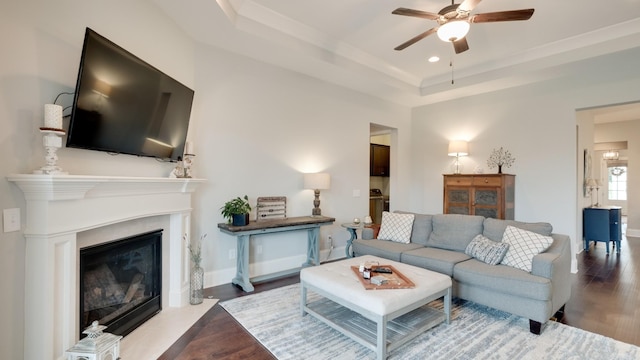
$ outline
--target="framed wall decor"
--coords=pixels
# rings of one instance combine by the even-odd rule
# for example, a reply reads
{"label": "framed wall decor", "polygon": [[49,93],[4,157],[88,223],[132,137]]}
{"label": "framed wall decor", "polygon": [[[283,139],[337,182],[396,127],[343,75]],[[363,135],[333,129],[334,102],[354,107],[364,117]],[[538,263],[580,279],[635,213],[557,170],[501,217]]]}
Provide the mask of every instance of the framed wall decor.
{"label": "framed wall decor", "polygon": [[583,194],[584,198],[589,196],[589,191],[587,183],[589,178],[590,180],[592,173],[592,160],[591,155],[588,149],[585,148],[583,152],[584,159],[583,168],[584,173],[583,180]]}

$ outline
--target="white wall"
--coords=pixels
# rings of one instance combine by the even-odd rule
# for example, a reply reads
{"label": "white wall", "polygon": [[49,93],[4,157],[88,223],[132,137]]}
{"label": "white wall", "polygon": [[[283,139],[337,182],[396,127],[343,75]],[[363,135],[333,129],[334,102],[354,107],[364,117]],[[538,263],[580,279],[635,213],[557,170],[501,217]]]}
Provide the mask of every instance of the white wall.
{"label": "white wall", "polygon": [[[43,105],[54,101],[57,93],[74,91],[85,29],[88,26],[189,86],[194,86],[194,43],[156,8],[145,1],[50,1],[23,0],[3,2],[0,6],[0,44],[3,50],[0,59],[0,142],[1,161],[0,180],[13,173],[29,173],[45,164],[42,138],[38,130],[43,121]],[[21,231],[8,233],[0,232],[0,332],[0,359],[21,359],[23,351],[25,241]],[[165,176],[172,170],[173,164],[163,164],[151,159],[124,155],[112,156],[105,153],[72,149],[62,149],[58,152],[60,165],[72,174],[152,176]],[[26,213],[21,190],[3,179],[0,183],[0,209],[20,208],[24,227]],[[71,96],[62,96],[58,104],[71,105]]]}
{"label": "white wall", "polygon": [[[472,97],[420,108],[413,111],[268,65],[196,44],[147,1],[111,0],[53,2],[42,0],[3,1],[0,13],[0,43],[3,49],[0,63],[0,149],[3,153],[0,179],[12,173],[29,173],[43,164],[43,149],[37,128],[41,125],[43,104],[51,102],[59,92],[74,90],[84,30],[88,26],[196,90],[195,105],[189,136],[196,146],[195,175],[209,180],[195,195],[194,234],[208,234],[203,253],[208,286],[229,281],[235,264],[228,260],[228,250],[235,247],[233,238],[219,233],[216,224],[222,221],[218,208],[229,198],[247,194],[255,205],[256,196],[287,195],[289,216],[310,214],[312,193],[302,189],[302,171],[326,171],[332,174],[332,186],[321,194],[323,213],[337,218],[336,225],[323,229],[322,236],[333,234],[337,246],[343,245],[348,233],[338,225],[367,213],[369,134],[370,122],[397,129],[392,141],[392,188],[393,208],[434,213],[442,212],[442,174],[448,172],[451,159],[446,154],[448,140],[467,137],[472,155],[464,159],[466,170],[486,166],[486,159],[493,148],[503,146],[512,151],[517,161],[506,171],[516,173],[517,220],[552,222],[556,231],[576,238],[577,198],[576,109],[640,100],[637,95],[640,79],[633,55],[623,59],[629,64],[608,63],[585,68],[584,77],[602,75],[601,68],[618,70],[619,77],[603,76],[592,80],[562,79],[521,89]],[[20,359],[23,350],[24,240],[21,232],[0,233],[0,335],[0,359]],[[150,159],[73,149],[60,149],[60,166],[74,174],[166,176],[173,166]],[[262,240],[264,253],[254,259],[255,275],[295,263],[305,253],[304,236],[270,236]],[[24,202],[20,190],[6,181],[0,183],[0,209],[19,207],[25,216]],[[629,225],[640,229],[640,217],[629,218]],[[67,96],[61,103],[68,106],[71,100]],[[354,190],[360,190],[360,197],[354,197]]]}
{"label": "white wall", "polygon": [[[229,251],[236,248],[235,238],[218,232],[217,223],[224,221],[218,209],[229,199],[247,194],[254,205],[258,196],[287,196],[287,216],[311,215],[313,191],[303,189],[302,172],[328,172],[331,176],[331,188],[320,192],[322,214],[336,218],[335,225],[321,227],[322,249],[327,249],[326,238],[332,234],[335,248],[344,246],[349,235],[340,224],[368,214],[369,194],[369,132],[370,122],[396,128],[403,138],[399,152],[407,154],[410,144],[408,140],[410,110],[253,60],[201,45],[197,52],[196,70],[197,76],[197,113],[202,117],[194,134],[196,156],[195,169],[196,176],[209,179],[195,200],[199,209],[195,220],[200,234],[208,234],[203,254],[208,285],[229,282],[235,270],[235,261],[229,259]],[[299,267],[306,254],[306,233],[291,233],[253,237],[252,276]],[[399,182],[408,177],[408,167],[403,159],[399,164]],[[408,192],[401,190],[397,196],[407,202]],[[332,258],[344,256],[343,251],[333,251]],[[262,245],[263,253],[257,254],[256,244]],[[329,254],[322,252],[321,261]]]}
{"label": "white wall", "polygon": [[[194,234],[208,234],[204,249],[204,264],[209,286],[230,282],[236,264],[228,259],[228,250],[235,247],[235,239],[219,233],[216,224],[223,221],[218,210],[227,199],[248,194],[254,204],[258,196],[288,196],[288,216],[310,215],[313,196],[311,191],[302,189],[302,172],[327,171],[332,175],[332,188],[321,193],[323,215],[336,217],[336,225],[322,229],[323,238],[332,233],[335,247],[343,247],[349,234],[339,224],[368,213],[368,166],[370,121],[398,129],[396,193],[399,204],[408,202],[409,194],[401,185],[408,182],[408,167],[410,110],[230,53],[197,45],[156,8],[145,1],[85,1],[64,2],[26,1],[4,4],[0,16],[0,41],[5,50],[0,60],[0,149],[3,153],[0,178],[12,173],[29,173],[43,165],[43,151],[38,127],[42,124],[43,104],[52,102],[59,92],[74,90],[85,27],[91,28],[187,85],[196,91],[189,136],[195,145],[194,175],[209,180],[195,196]],[[0,358],[21,359],[23,349],[24,239],[21,232],[0,233],[0,288],[10,290],[1,292]],[[147,176],[167,176],[174,165],[126,155],[113,156],[100,152],[63,148],[58,153],[61,167],[72,174]],[[267,237],[262,240],[264,253],[254,259],[253,276],[279,269],[299,266],[306,253],[306,233]],[[6,181],[0,184],[0,208],[21,208],[24,222],[25,211],[22,192]],[[58,102],[66,106],[71,103],[71,95]],[[345,255],[334,250],[333,258]]]}
{"label": "white wall", "polygon": [[[582,235],[578,224],[581,211],[588,199],[581,197],[582,174],[583,169],[581,153],[584,147],[592,149],[592,144],[578,143],[576,125],[581,122],[576,117],[576,109],[628,102],[638,99],[636,88],[640,85],[640,73],[630,65],[623,70],[618,78],[589,78],[589,72],[578,79],[560,77],[552,81],[521,88],[487,94],[416,108],[413,112],[413,167],[418,170],[412,178],[412,193],[417,194],[412,207],[427,213],[442,213],[442,174],[451,172],[450,167],[451,159],[446,155],[449,140],[464,139],[469,140],[470,156],[463,158],[465,172],[471,172],[477,167],[482,167],[485,172],[497,172],[487,168],[486,161],[492,149],[502,147],[509,149],[516,159],[514,165],[503,172],[516,174],[516,204],[515,219],[522,221],[545,221],[552,224],[555,232],[569,235],[573,241],[573,252],[579,252],[582,248]],[[629,228],[636,228],[639,219],[634,218],[635,224],[629,218]],[[586,128],[583,134],[593,134],[593,129]],[[574,271],[578,268],[574,260]]]}

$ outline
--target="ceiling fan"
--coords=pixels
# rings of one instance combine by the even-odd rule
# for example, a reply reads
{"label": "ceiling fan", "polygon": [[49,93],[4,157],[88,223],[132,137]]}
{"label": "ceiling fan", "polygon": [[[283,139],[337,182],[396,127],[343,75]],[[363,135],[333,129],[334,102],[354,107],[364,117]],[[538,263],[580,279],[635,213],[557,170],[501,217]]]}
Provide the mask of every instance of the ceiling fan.
{"label": "ceiling fan", "polygon": [[534,12],[534,9],[525,9],[476,14],[470,15],[471,11],[476,7],[481,0],[465,0],[459,4],[455,4],[452,0],[452,4],[441,9],[437,14],[429,12],[404,8],[399,8],[393,11],[391,14],[423,18],[437,21],[439,25],[420,34],[396,47],[395,50],[402,50],[411,45],[436,32],[441,40],[452,43],[456,54],[462,53],[470,48],[465,37],[469,30],[471,23],[479,23],[513,21],[526,20],[530,19]]}

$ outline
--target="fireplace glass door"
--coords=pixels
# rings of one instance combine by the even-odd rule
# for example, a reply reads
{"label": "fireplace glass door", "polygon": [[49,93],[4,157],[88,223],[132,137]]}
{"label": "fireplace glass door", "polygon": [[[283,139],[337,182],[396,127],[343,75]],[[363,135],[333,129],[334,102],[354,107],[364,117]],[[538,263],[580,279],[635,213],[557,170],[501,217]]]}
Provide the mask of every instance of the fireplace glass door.
{"label": "fireplace glass door", "polygon": [[91,247],[80,249],[80,338],[84,337],[82,331],[96,320],[102,325],[107,326],[106,332],[118,335],[126,335],[161,310],[161,249],[162,229]]}

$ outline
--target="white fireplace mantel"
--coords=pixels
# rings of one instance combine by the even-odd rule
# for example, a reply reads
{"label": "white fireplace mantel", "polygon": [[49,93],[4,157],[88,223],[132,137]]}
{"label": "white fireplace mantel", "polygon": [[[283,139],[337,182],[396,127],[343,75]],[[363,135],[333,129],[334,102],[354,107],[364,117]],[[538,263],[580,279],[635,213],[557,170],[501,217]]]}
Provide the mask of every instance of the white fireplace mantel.
{"label": "white fireplace mantel", "polygon": [[8,176],[8,180],[16,184],[23,191],[26,201],[26,224],[24,235],[26,240],[25,311],[25,342],[24,359],[64,359],[64,351],[76,343],[78,336],[78,302],[76,286],[78,279],[78,256],[77,233],[131,220],[160,215],[169,215],[170,222],[169,237],[167,263],[163,263],[163,273],[169,274],[168,279],[163,279],[163,289],[168,286],[167,299],[161,300],[170,306],[182,306],[188,303],[188,261],[183,236],[190,233],[191,195],[205,179],[56,175],[19,174]]}

